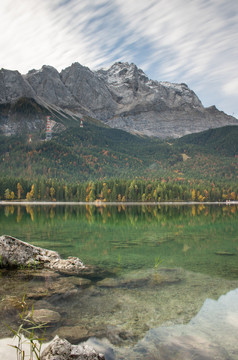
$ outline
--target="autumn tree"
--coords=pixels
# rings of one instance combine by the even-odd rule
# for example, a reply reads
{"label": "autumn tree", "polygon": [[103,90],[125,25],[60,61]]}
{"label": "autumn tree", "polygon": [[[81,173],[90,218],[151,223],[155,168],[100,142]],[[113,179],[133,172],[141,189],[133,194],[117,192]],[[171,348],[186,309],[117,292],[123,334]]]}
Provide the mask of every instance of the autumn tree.
{"label": "autumn tree", "polygon": [[5,191],[5,192],[4,196],[6,200],[10,200],[11,198],[11,191],[7,188]]}
{"label": "autumn tree", "polygon": [[26,197],[27,200],[30,201],[33,199],[34,199],[34,184],[32,184],[30,192],[27,192]]}
{"label": "autumn tree", "polygon": [[56,192],[53,186],[51,186],[50,189],[50,194],[51,200],[54,200],[54,197]]}
{"label": "autumn tree", "polygon": [[21,184],[20,183],[19,181],[17,184],[17,196],[18,200],[20,200],[23,193],[23,188]]}

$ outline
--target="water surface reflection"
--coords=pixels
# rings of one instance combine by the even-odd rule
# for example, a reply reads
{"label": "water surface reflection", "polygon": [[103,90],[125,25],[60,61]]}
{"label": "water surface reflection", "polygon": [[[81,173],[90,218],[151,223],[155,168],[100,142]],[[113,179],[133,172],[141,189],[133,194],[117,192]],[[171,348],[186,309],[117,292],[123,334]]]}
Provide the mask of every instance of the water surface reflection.
{"label": "water surface reflection", "polygon": [[194,359],[219,360],[238,359],[238,344],[237,340],[238,328],[238,288],[220,297],[217,301],[210,299],[206,299],[201,309],[195,317],[187,325],[164,326],[155,328],[148,331],[143,339],[138,342],[132,349],[118,348],[111,346],[107,343],[101,342],[95,339],[91,339],[87,342],[100,349],[105,351],[108,355],[107,359],[129,359],[134,360],[147,359],[170,360],[178,360],[183,359],[190,360]]}
{"label": "water surface reflection", "polygon": [[[0,293],[1,297],[0,310],[1,318],[12,326],[17,323],[17,310],[14,306],[25,295],[30,307],[34,303],[35,309],[50,309],[59,313],[62,320],[47,332],[47,339],[60,332],[63,337],[70,336],[75,343],[85,339],[107,349],[107,359],[215,359],[238,359],[238,352],[235,336],[238,331],[238,289],[238,267],[237,263],[238,241],[237,207],[224,205],[216,206],[207,205],[187,206],[48,206],[0,206],[0,234],[8,234],[42,247],[58,251],[62,257],[78,256],[86,263],[95,265],[107,270],[107,275],[99,279],[96,275],[82,284],[82,279],[73,276],[65,277],[46,274],[0,271]],[[0,324],[1,337],[9,336],[4,326]]]}

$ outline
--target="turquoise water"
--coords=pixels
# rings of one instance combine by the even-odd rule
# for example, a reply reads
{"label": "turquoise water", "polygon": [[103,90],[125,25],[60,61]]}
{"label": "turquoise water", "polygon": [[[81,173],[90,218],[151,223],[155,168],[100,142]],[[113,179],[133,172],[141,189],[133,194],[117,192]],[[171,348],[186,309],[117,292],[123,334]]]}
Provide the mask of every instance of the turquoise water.
{"label": "turquoise water", "polygon": [[[79,327],[85,330],[84,334],[75,335],[74,342],[86,340],[107,351],[107,359],[142,358],[143,350],[148,352],[147,358],[169,359],[167,338],[169,333],[177,334],[191,328],[185,328],[199,313],[208,298],[219,304],[219,298],[238,288],[238,206],[215,205],[151,206],[107,206],[103,207],[89,206],[20,206],[0,206],[0,234],[8,234],[35,245],[58,251],[62,257],[77,256],[86,264],[91,264],[99,267],[98,273],[90,277],[91,284],[83,287],[78,285],[74,277],[60,277],[49,280],[48,277],[21,276],[14,273],[2,273],[1,279],[2,283],[1,292],[2,297],[8,295],[15,299],[27,291],[30,305],[34,303],[35,308],[48,308],[61,313],[61,322],[47,331],[47,335],[50,339],[55,332],[66,336],[70,329],[77,334]],[[207,341],[206,329],[215,326],[211,318],[206,325],[196,325],[196,331],[191,327],[196,335],[191,342],[198,340],[198,332]],[[230,345],[224,345],[223,349],[231,359],[238,359],[238,350],[231,340]],[[160,347],[160,357],[156,354],[154,333],[163,338],[165,348],[163,358]],[[13,310],[5,315],[7,321],[13,322],[15,314]],[[228,303],[229,317],[236,319],[236,309],[230,309]],[[1,331],[2,337],[9,335],[2,327]],[[205,353],[213,358],[215,353]],[[47,297],[42,293],[47,288]],[[172,347],[178,350],[175,343]],[[195,356],[193,351],[189,356]]]}
{"label": "turquoise water", "polygon": [[[58,251],[62,257],[77,256],[85,263],[97,265],[110,270],[117,268],[122,271],[153,267],[155,264],[156,258],[163,261],[163,266],[182,267],[189,270],[231,278],[236,278],[238,274],[237,262],[238,234],[238,214],[236,206],[202,206],[145,206],[123,207],[63,206],[37,206],[31,207],[17,206],[10,206],[0,207],[0,234],[9,234],[32,244]],[[230,253],[236,255],[226,256],[221,253]]]}

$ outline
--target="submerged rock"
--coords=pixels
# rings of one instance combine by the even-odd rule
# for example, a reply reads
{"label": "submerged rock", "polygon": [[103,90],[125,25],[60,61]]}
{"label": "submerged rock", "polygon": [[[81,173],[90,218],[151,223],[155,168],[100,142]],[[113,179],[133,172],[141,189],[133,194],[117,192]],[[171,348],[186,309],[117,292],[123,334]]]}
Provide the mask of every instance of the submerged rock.
{"label": "submerged rock", "polygon": [[92,281],[88,279],[79,277],[69,277],[68,276],[67,281],[76,286],[82,287],[86,287],[91,285],[92,283]]}
{"label": "submerged rock", "polygon": [[61,278],[53,281],[52,278],[50,282],[50,280],[39,283],[36,283],[36,286],[31,288],[28,292],[27,294],[27,298],[31,299],[35,299],[48,298],[55,295],[61,295],[65,298],[74,294],[77,293],[77,289],[74,284],[70,283],[72,282],[67,279],[69,278]]}
{"label": "submerged rock", "polygon": [[33,312],[29,312],[27,316],[27,318],[32,318],[33,322],[37,324],[47,324],[47,326],[55,324],[59,322],[61,318],[60,314],[58,312],[47,309],[40,309],[38,310],[34,310]]}
{"label": "submerged rock", "polygon": [[56,252],[38,247],[32,245],[15,238],[7,235],[0,236],[0,247],[1,267],[18,267],[23,268],[27,267],[32,268],[36,268],[38,267],[50,269],[58,271],[62,273],[71,274],[79,273],[87,269],[80,259],[75,257],[70,257],[67,259],[61,259],[60,255]]}
{"label": "submerged rock", "polygon": [[215,252],[216,255],[227,256],[232,256],[237,255],[235,253],[223,251],[219,251]]}
{"label": "submerged rock", "polygon": [[7,296],[2,297],[0,304],[0,317],[2,317],[7,314],[17,314],[23,310],[25,304],[23,299],[17,296],[5,295]]}
{"label": "submerged rock", "polygon": [[78,344],[78,343],[86,340],[90,337],[95,335],[86,328],[81,326],[62,326],[55,331],[53,335],[57,335],[61,338],[63,338],[69,341],[74,344]]}
{"label": "submerged rock", "polygon": [[151,270],[147,271],[135,271],[120,278],[105,278],[97,282],[97,286],[104,288],[136,288],[144,287],[145,286],[153,288],[157,286],[167,285],[174,284],[178,283],[183,280],[184,275],[182,269],[176,269],[160,268],[159,270],[155,270],[151,272]]}
{"label": "submerged rock", "polygon": [[60,339],[57,335],[53,340],[43,352],[41,356],[41,360],[72,360],[70,359],[79,360],[105,360],[104,355],[96,352],[93,348],[87,345],[82,346],[80,345],[71,345],[66,339]]}

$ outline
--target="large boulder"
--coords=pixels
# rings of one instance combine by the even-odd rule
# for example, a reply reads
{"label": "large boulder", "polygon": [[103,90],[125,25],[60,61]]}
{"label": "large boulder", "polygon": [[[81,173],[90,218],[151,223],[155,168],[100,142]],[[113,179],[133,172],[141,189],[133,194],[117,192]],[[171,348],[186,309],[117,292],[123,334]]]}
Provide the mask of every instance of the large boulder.
{"label": "large boulder", "polygon": [[53,340],[43,352],[40,358],[42,360],[98,360],[105,360],[104,354],[97,353],[94,349],[87,345],[82,346],[80,345],[71,345],[66,339],[60,339],[57,335]]}
{"label": "large boulder", "polygon": [[58,271],[65,273],[71,273],[76,274],[88,269],[87,268],[80,259],[75,257],[68,257],[68,259],[62,259],[58,253],[54,251],[49,250],[40,248],[27,243],[8,235],[4,235],[0,237],[0,267],[18,267],[23,268],[27,267],[32,268],[32,267],[36,268],[38,267],[50,269]]}

